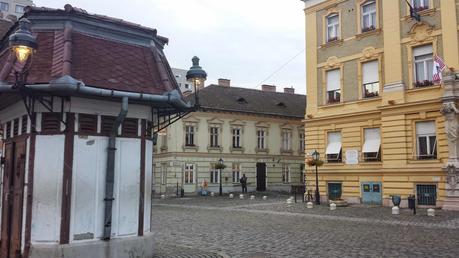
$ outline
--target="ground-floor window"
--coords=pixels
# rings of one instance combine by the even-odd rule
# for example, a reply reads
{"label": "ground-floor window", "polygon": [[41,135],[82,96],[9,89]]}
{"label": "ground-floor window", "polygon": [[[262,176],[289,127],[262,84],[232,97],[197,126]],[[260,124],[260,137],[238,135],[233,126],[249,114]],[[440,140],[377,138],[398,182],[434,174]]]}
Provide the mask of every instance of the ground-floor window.
{"label": "ground-floor window", "polygon": [[328,199],[331,200],[336,200],[341,199],[342,191],[342,183],[338,183],[332,182],[334,183],[328,183]]}
{"label": "ground-floor window", "polygon": [[184,178],[185,184],[193,184],[195,180],[194,177],[194,164],[187,164],[185,165]]}
{"label": "ground-floor window", "polygon": [[167,185],[167,164],[165,163],[161,163],[161,184],[165,185],[166,183]]}
{"label": "ground-floor window", "polygon": [[434,206],[436,205],[437,191],[437,185],[419,184],[416,186],[417,200],[417,204],[420,205],[429,205]]}
{"label": "ground-floor window", "polygon": [[282,182],[285,183],[289,183],[290,181],[290,168],[287,164],[283,164],[282,169]]}
{"label": "ground-floor window", "polygon": [[216,164],[211,164],[210,175],[210,183],[219,183],[220,181],[220,173],[218,172],[221,172],[217,169],[215,167]]}
{"label": "ground-floor window", "polygon": [[232,165],[232,182],[235,183],[239,183],[239,179],[241,178],[240,173],[240,164],[234,163]]}

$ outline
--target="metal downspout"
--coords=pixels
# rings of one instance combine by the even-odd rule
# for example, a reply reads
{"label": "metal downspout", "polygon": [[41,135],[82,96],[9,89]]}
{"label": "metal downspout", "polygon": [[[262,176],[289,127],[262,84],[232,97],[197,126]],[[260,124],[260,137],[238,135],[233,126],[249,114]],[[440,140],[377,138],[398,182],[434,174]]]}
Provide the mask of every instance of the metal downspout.
{"label": "metal downspout", "polygon": [[112,221],[112,213],[114,185],[115,164],[116,144],[116,139],[118,132],[119,127],[125,119],[128,112],[128,97],[123,97],[121,110],[114,124],[110,133],[107,151],[107,160],[106,183],[105,195],[104,202],[105,200],[104,223],[104,227],[103,240],[110,240],[111,235]]}

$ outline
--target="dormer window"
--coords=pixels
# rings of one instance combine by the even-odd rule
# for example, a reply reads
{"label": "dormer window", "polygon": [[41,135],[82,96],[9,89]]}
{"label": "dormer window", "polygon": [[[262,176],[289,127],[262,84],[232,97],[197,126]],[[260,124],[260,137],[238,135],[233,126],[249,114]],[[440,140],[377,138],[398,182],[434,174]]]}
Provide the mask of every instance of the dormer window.
{"label": "dormer window", "polygon": [[237,99],[238,103],[243,104],[249,103],[242,97],[241,97]]}
{"label": "dormer window", "polygon": [[337,14],[332,14],[327,17],[327,36],[326,41],[329,42],[335,41],[339,39],[339,15]]}
{"label": "dormer window", "polygon": [[280,102],[276,105],[279,107],[286,107],[285,103],[281,102]]}
{"label": "dormer window", "polygon": [[361,7],[361,11],[362,15],[361,19],[362,25],[361,23],[362,28],[362,32],[366,32],[371,31],[376,29],[376,2],[374,1],[366,1]]}

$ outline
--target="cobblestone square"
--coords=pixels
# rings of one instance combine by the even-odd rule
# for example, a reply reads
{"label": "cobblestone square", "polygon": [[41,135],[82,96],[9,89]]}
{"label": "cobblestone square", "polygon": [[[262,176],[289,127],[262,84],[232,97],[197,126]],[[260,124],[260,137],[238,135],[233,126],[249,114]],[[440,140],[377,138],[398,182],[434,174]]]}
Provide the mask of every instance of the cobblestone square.
{"label": "cobblestone square", "polygon": [[357,205],[330,211],[325,204],[307,210],[306,204],[299,201],[290,205],[285,202],[289,196],[279,195],[270,195],[268,200],[262,200],[259,194],[254,201],[247,198],[240,200],[236,194],[233,200],[226,195],[222,197],[193,197],[180,199],[172,198],[163,200],[153,199],[152,230],[155,235],[155,258],[168,257],[226,257],[261,258],[294,257],[459,257],[459,213],[436,210],[436,217],[427,217],[425,209],[419,209],[416,216],[409,209],[402,209],[400,215],[392,216],[390,207],[378,207]]}

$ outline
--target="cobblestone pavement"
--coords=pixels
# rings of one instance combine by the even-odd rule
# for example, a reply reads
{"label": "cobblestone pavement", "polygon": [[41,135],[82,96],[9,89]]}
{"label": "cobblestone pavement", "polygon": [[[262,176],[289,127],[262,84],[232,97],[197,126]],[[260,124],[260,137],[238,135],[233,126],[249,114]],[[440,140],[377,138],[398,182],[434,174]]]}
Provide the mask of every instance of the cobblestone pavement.
{"label": "cobblestone pavement", "polygon": [[169,255],[156,257],[229,257],[254,258],[301,257],[459,257],[459,213],[437,210],[437,217],[426,217],[426,210],[418,210],[418,215],[412,215],[409,210],[402,209],[400,216],[392,216],[390,208],[386,207],[353,206],[331,211],[324,205],[307,210],[304,203],[288,205],[284,202],[289,196],[274,195],[264,202],[259,195],[256,200],[230,199],[226,196],[222,197],[199,197],[179,199],[154,200],[152,224],[152,230],[155,234],[155,245],[160,256],[165,252]]}

